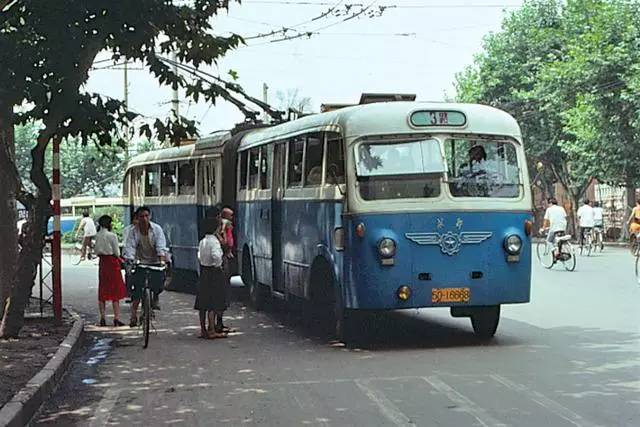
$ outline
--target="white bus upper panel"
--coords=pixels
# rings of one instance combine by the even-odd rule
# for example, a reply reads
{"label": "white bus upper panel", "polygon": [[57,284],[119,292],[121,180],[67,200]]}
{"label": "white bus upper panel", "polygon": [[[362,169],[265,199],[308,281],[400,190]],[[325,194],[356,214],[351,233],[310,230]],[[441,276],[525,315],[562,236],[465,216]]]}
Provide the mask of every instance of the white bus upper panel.
{"label": "white bus upper panel", "polygon": [[[244,137],[239,150],[243,150],[269,142],[316,130],[340,130],[347,141],[351,142],[354,138],[367,135],[385,135],[415,133],[466,133],[498,135],[512,137],[521,143],[521,131],[515,119],[506,112],[488,106],[472,104],[411,102],[388,102],[353,106],[330,112],[308,116],[300,119],[275,126],[254,131]],[[435,111],[451,111],[462,112],[466,117],[466,123],[462,126],[415,126],[410,123],[410,117],[413,112],[422,110]]]}

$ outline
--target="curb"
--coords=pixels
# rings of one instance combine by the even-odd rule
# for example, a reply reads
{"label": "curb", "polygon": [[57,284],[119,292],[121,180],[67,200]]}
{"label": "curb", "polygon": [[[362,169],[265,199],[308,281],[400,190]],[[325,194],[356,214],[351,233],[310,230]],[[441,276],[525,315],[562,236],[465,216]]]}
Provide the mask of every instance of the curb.
{"label": "curb", "polygon": [[74,324],[66,337],[60,345],[56,353],[42,369],[19,391],[13,397],[10,401],[0,408],[0,427],[17,427],[27,425],[45,400],[51,396],[64,375],[71,360],[82,339],[84,331],[84,320],[70,308],[66,307],[66,310],[74,320]]}

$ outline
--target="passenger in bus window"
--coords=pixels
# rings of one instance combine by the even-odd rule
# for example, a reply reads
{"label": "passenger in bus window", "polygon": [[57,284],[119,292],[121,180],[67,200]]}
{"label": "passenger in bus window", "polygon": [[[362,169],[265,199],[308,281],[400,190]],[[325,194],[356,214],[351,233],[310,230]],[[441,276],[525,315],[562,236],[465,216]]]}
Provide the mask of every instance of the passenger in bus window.
{"label": "passenger in bus window", "polygon": [[220,218],[207,218],[204,222],[204,238],[200,240],[197,254],[200,266],[200,270],[197,295],[193,309],[198,310],[201,330],[199,337],[204,339],[227,338],[227,333],[212,331],[214,318],[225,310],[225,279],[222,265],[224,256],[222,246],[217,234],[220,227]]}

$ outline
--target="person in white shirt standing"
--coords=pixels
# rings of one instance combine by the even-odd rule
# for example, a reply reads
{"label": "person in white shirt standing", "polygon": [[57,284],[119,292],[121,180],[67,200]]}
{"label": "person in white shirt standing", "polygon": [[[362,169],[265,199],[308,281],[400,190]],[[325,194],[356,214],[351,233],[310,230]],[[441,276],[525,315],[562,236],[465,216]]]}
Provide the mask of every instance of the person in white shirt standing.
{"label": "person in white shirt standing", "polygon": [[86,258],[87,248],[91,248],[93,239],[97,233],[96,226],[93,220],[89,215],[88,211],[83,211],[83,217],[78,227],[76,238],[80,236],[81,232],[83,233],[80,262]]}
{"label": "person in white shirt standing", "polygon": [[[215,331],[214,324],[215,318],[223,313],[226,308],[226,281],[223,269],[223,249],[217,233],[220,227],[220,217],[205,218],[203,225],[205,236],[199,243],[198,258],[200,265],[200,271],[197,294],[194,307],[199,313],[201,332],[199,337],[204,339],[223,338],[227,337],[227,333],[220,331]],[[205,325],[208,317],[209,328]]]}
{"label": "person in white shirt standing", "polygon": [[579,222],[580,232],[580,245],[582,248],[584,241],[584,237],[586,233],[590,233],[594,226],[595,218],[593,209],[590,204],[589,200],[584,200],[583,206],[578,209],[577,214]]}
{"label": "person in white shirt standing", "polygon": [[[543,226],[540,232],[548,231],[547,240],[550,243],[554,245],[557,234],[566,232],[567,224],[567,215],[565,209],[558,205],[556,198],[548,198],[548,206],[545,212]],[[557,255],[557,253],[554,253],[554,260]]]}

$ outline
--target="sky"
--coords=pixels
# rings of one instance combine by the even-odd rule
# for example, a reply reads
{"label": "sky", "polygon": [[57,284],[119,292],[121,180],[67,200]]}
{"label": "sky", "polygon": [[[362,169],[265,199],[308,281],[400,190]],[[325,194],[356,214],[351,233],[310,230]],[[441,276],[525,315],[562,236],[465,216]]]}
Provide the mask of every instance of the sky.
{"label": "sky", "polygon": [[[472,63],[474,55],[481,51],[483,36],[499,30],[503,17],[524,3],[518,0],[445,1],[436,0],[243,0],[241,5],[232,1],[228,12],[222,12],[214,21],[215,34],[237,33],[246,38],[246,44],[229,53],[209,72],[227,79],[229,69],[238,72],[238,82],[249,95],[262,99],[264,82],[268,85],[268,101],[277,106],[277,93],[298,90],[300,95],[311,99],[311,111],[319,111],[321,103],[357,103],[362,92],[413,93],[422,101],[442,101],[455,95],[454,82],[456,74]],[[164,119],[170,115],[172,91],[161,86],[138,65],[131,64],[129,74],[129,108],[145,116]],[[220,99],[215,105],[189,102],[181,94],[180,114],[198,122],[201,136],[222,129],[229,129],[243,120],[243,115],[232,105]],[[124,94],[123,71],[120,67],[103,68],[110,63],[101,63],[91,72],[87,90],[122,99]],[[369,17],[363,16],[345,21],[345,16],[330,15],[314,20],[330,10],[344,12],[350,5],[352,13],[370,5],[369,11],[380,11],[380,6],[388,6],[377,16]],[[282,33],[271,36],[263,35],[286,27],[288,36],[300,32],[312,32],[311,36],[285,41],[276,41],[283,38]],[[105,53],[96,59],[109,58]]]}

